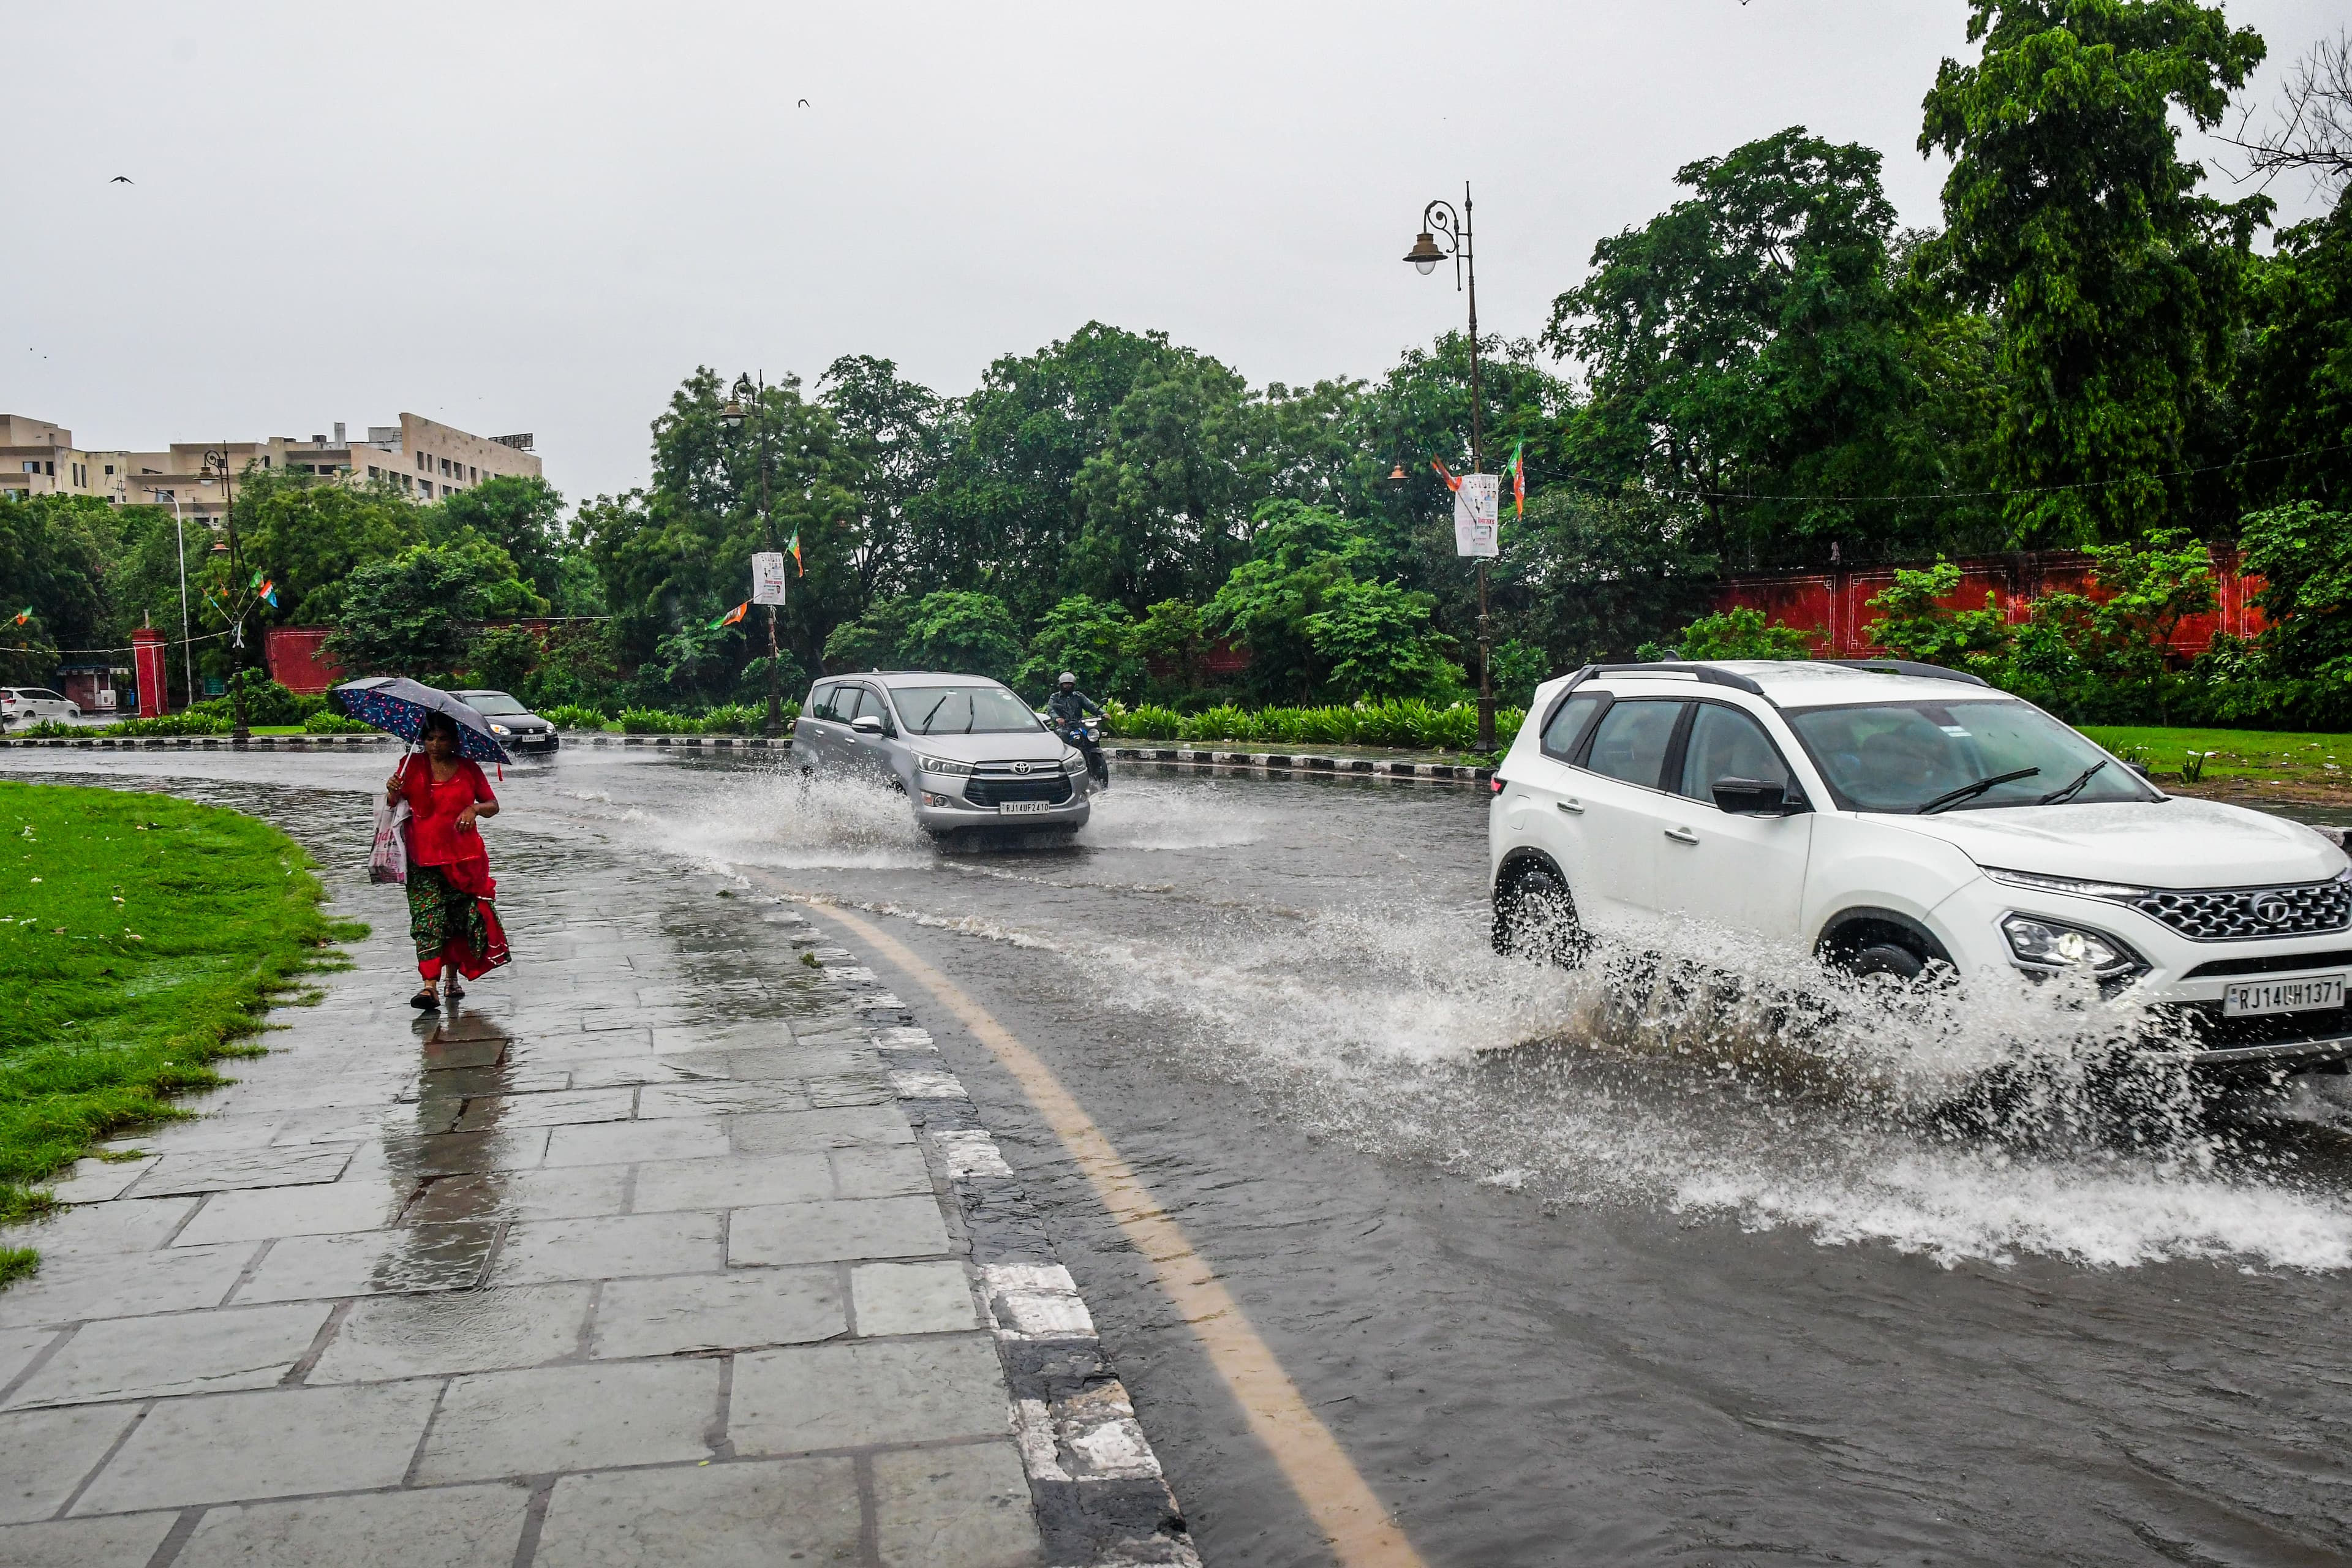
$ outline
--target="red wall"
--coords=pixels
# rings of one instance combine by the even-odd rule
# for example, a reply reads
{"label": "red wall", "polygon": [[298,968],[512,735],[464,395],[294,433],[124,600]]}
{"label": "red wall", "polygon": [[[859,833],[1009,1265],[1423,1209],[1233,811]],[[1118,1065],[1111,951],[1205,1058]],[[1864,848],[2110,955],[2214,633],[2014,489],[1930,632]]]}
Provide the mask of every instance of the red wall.
{"label": "red wall", "polygon": [[272,626],[266,629],[264,657],[272,679],[296,693],[322,693],[344,678],[345,672],[324,656],[321,647],[330,631],[326,627]]}
{"label": "red wall", "polygon": [[[1883,652],[1867,639],[1867,627],[1882,616],[1866,603],[1892,584],[1897,568],[1886,566],[1804,574],[1768,574],[1724,579],[1713,605],[1719,611],[1743,606],[1761,611],[1771,620],[1816,633],[1817,651],[1831,658],[1869,657]],[[2090,557],[2069,551],[1960,559],[1962,580],[1958,592],[1938,603],[1953,608],[1982,608],[1989,592],[2010,625],[2026,621],[2033,599],[2060,591],[2103,598],[2089,582]],[[2263,585],[2260,576],[2239,574],[2234,556],[2213,557],[2218,604],[2216,612],[2183,620],[2169,647],[2183,661],[2203,652],[2218,631],[2243,638],[2257,636],[2266,623],[2252,601]]]}

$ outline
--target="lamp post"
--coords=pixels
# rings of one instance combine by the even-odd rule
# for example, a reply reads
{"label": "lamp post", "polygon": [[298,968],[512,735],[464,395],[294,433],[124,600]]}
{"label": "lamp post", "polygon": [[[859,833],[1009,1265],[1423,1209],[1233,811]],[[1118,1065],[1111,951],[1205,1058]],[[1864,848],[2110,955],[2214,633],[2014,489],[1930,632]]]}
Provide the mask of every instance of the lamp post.
{"label": "lamp post", "polygon": [[[731,391],[730,401],[721,409],[721,421],[730,432],[740,432],[746,419],[743,400],[750,399],[758,414],[757,427],[761,535],[765,550],[772,553],[776,549],[770,500],[764,378],[763,371],[756,383],[749,374],[740,374]],[[780,653],[777,628],[777,606],[772,603],[765,606],[769,646],[768,700],[763,733],[772,741],[781,733]]]}
{"label": "lamp post", "polygon": [[[184,529],[182,509],[175,489],[168,491],[151,488],[151,494],[159,500],[168,493],[174,510],[180,595],[184,626],[183,675],[189,705],[194,702],[193,678],[193,637],[186,583]],[[168,703],[168,685],[163,699]]]}
{"label": "lamp post", "polygon": [[[233,486],[226,442],[222,448],[205,453],[203,471],[207,484],[216,479],[223,488],[223,514],[231,594],[239,594],[243,570],[233,515]],[[232,669],[227,684],[232,706],[232,742],[240,746],[251,741],[239,678],[244,670],[245,644],[242,632],[245,606],[241,599],[232,601],[230,636]]]}
{"label": "lamp post", "polygon": [[[1439,198],[1427,204],[1423,216],[1423,229],[1404,258],[1424,276],[1432,274],[1441,261],[1453,260],[1459,291],[1466,291],[1468,310],[1473,473],[1483,473],[1483,403],[1475,302],[1475,263],[1470,189],[1465,181],[1464,202],[1458,215],[1450,203]],[[1489,669],[1491,643],[1488,606],[1488,570],[1486,557],[1477,559],[1479,677],[1478,709],[1479,750],[1490,752],[1495,749],[1494,708]]]}

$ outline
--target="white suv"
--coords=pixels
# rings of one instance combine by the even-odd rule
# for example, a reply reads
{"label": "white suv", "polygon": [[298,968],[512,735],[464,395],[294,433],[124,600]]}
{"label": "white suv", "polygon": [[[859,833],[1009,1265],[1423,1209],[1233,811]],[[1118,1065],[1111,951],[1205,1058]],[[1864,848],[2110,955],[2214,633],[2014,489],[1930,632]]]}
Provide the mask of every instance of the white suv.
{"label": "white suv", "polygon": [[1675,917],[1729,928],[1867,973],[1911,976],[1947,963],[1962,978],[2088,972],[2108,992],[2128,985],[2194,1026],[2205,1065],[2309,1063],[2352,1055],[2345,978],[2352,970],[2352,867],[2339,845],[2311,828],[2240,806],[2165,795],[2126,764],[2037,708],[1961,673],[1902,661],[1719,662],[1591,667],[1543,686],[1493,784],[1489,832],[1496,946],[1503,952],[1573,955],[1585,937]]}
{"label": "white suv", "polygon": [[0,724],[22,721],[54,720],[61,721],[78,719],[82,715],[79,705],[55,690],[37,688],[0,687]]}

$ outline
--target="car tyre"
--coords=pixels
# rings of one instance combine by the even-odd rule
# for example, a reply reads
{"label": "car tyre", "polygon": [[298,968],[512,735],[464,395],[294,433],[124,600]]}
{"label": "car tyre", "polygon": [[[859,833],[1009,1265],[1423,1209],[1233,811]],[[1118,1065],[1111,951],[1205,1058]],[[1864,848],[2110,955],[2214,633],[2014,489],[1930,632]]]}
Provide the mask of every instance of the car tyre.
{"label": "car tyre", "polygon": [[1927,967],[1927,960],[1912,949],[1891,942],[1875,942],[1857,949],[1842,960],[1842,967],[1857,977],[1885,975],[1906,983],[1917,978]]}
{"label": "car tyre", "polygon": [[1494,901],[1493,947],[1499,955],[1531,959],[1562,967],[1572,967],[1580,962],[1591,944],[1579,919],[1571,893],[1557,870],[1547,864],[1527,864],[1514,870],[1496,890]]}

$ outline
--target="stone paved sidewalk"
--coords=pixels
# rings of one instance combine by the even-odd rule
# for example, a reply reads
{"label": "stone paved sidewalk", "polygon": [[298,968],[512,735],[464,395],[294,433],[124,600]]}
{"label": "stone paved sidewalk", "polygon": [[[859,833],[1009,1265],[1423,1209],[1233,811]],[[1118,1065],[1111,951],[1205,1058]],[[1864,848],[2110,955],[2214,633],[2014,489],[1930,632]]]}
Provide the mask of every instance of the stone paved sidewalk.
{"label": "stone paved sidewalk", "polygon": [[1040,1563],[1042,1548],[986,1301],[938,1154],[919,1142],[856,1000],[817,966],[802,917],[590,846],[511,840],[499,874],[518,960],[445,1017],[420,1020],[404,1004],[415,984],[394,889],[346,899],[376,930],[318,1007],[278,1011],[268,1057],[226,1065],[236,1084],[190,1102],[205,1115],[122,1142],[140,1160],[84,1163],[60,1188],[62,1216],[5,1239],[42,1249],[41,1274],[0,1295],[0,1565],[471,1564]]}

